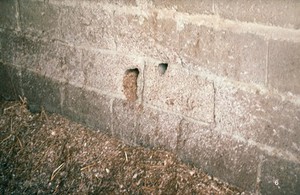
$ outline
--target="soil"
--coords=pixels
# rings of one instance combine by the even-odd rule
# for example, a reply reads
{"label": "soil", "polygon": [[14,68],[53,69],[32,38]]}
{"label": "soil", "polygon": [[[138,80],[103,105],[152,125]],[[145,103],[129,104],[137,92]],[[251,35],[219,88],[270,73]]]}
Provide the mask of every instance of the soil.
{"label": "soil", "polygon": [[71,121],[59,115],[46,113],[43,109],[40,113],[29,113],[25,99],[17,102],[0,101],[0,194],[240,194],[239,190],[212,177],[202,172],[198,169],[185,164],[180,161],[171,153],[158,149],[151,149],[129,146],[114,138]]}

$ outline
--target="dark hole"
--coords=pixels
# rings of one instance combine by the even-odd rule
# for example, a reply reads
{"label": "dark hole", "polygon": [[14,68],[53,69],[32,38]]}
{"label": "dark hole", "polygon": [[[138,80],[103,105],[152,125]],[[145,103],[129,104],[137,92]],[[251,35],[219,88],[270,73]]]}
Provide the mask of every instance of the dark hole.
{"label": "dark hole", "polygon": [[158,67],[159,73],[160,75],[164,75],[168,67],[168,64],[166,63],[160,63]]}
{"label": "dark hole", "polygon": [[133,101],[137,100],[138,96],[137,95],[137,81],[139,73],[139,70],[136,68],[132,69],[130,69],[126,70],[125,75],[123,79],[123,86],[124,94],[128,101]]}

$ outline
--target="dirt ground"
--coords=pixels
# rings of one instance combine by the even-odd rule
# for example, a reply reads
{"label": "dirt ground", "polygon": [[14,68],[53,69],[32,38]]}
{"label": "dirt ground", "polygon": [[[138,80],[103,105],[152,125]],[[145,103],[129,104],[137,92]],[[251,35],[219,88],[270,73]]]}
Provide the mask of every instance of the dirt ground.
{"label": "dirt ground", "polygon": [[139,147],[134,147],[126,145],[120,141],[98,132],[89,129],[81,125],[66,119],[56,114],[50,114],[43,111],[35,114],[28,112],[26,100],[15,102],[0,101],[0,194],[240,194],[239,190],[221,182],[195,168],[181,162],[171,153],[158,149],[152,150]]}

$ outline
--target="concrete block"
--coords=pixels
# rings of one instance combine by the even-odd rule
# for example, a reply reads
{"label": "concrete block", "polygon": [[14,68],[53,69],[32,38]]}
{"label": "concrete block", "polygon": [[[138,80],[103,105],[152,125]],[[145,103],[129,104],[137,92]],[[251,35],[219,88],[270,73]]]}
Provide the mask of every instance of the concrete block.
{"label": "concrete block", "polygon": [[186,121],[182,121],[180,128],[180,134],[178,142],[178,154],[184,161],[189,162],[199,167],[204,171],[212,175],[230,183],[242,189],[250,192],[254,192],[256,187],[257,172],[257,168],[259,161],[258,157],[260,152],[255,148],[238,141],[233,140],[231,137],[220,134],[217,132],[201,125]]}
{"label": "concrete block", "polygon": [[139,72],[137,79],[137,98],[140,99],[142,95],[143,83],[143,71],[144,63],[143,59],[134,57],[128,57],[120,55],[114,54],[105,54],[98,51],[88,50],[83,50],[82,62],[87,78],[86,84],[89,86],[125,99],[126,99],[124,92],[123,83],[127,70],[138,68]]}
{"label": "concrete block", "polygon": [[166,149],[175,152],[177,149],[177,141],[180,124],[182,118],[178,116],[169,113],[165,113],[161,111],[155,110],[150,108],[144,107],[142,113],[139,118],[137,132],[138,130],[136,141],[139,145],[142,145],[148,147],[153,147]]}
{"label": "concrete block", "polygon": [[86,81],[86,77],[84,71],[81,61],[82,53],[81,49],[74,47],[61,44],[58,42],[51,42],[49,43],[43,43],[41,50],[41,53],[39,61],[40,69],[41,74],[42,74],[54,79],[70,83],[79,85],[83,85]]}
{"label": "concrete block", "polygon": [[164,9],[165,8],[176,10],[180,12],[184,12],[192,14],[212,14],[213,12],[213,1],[205,0],[200,0],[202,1],[196,0],[190,0],[188,3],[180,0],[171,0],[173,1],[167,0],[152,0],[153,4],[158,8]]}
{"label": "concrete block", "polygon": [[269,86],[277,89],[282,92],[290,92],[299,95],[300,93],[300,43],[295,43],[283,41],[269,41],[269,55],[268,76]]}
{"label": "concrete block", "polygon": [[177,142],[178,130],[181,119],[180,117],[170,114],[148,108],[141,105],[122,100],[115,100],[113,104],[113,135],[118,137],[128,143],[136,145],[140,145],[150,147],[163,148],[171,151],[175,151],[177,147]]}
{"label": "concrete block", "polygon": [[243,139],[250,139],[258,143],[266,145],[270,147],[274,147],[274,149],[271,153],[275,155],[281,151],[286,151],[295,158],[300,159],[300,142],[299,144],[300,136],[300,107],[288,101],[275,96],[261,95],[259,91],[255,93],[246,92],[233,87],[227,87],[221,84],[216,83],[215,86],[216,90],[215,103],[216,128],[220,131],[222,131],[239,136],[243,137]]}
{"label": "concrete block", "polygon": [[23,1],[19,1],[20,5],[20,10],[21,26],[23,31],[30,33],[42,35],[47,36],[51,38],[58,38],[58,27],[60,20],[60,8],[57,6],[52,4],[47,1],[41,1],[21,0]]}
{"label": "concrete block", "polygon": [[0,76],[1,80],[0,85],[0,98],[2,98],[6,100],[15,100],[19,99],[19,96],[22,96],[21,87],[21,70],[13,66],[7,65],[4,64],[0,62]]}
{"label": "concrete block", "polygon": [[112,12],[103,10],[98,6],[96,5],[88,7],[82,7],[79,2],[76,6],[68,7],[64,5],[61,9],[60,18],[59,33],[60,39],[73,44],[78,45],[91,46],[96,48],[111,49],[115,49],[114,35],[113,28],[113,19],[112,21],[113,14]]}
{"label": "concrete block", "polygon": [[113,108],[113,122],[112,135],[122,140],[127,144],[136,145],[137,143],[136,138],[137,140],[138,128],[138,122],[139,116],[142,111],[138,104],[122,100],[116,99],[115,99],[113,103],[112,110]]}
{"label": "concrete block", "polygon": [[180,54],[183,60],[186,64],[190,64],[192,68],[196,69],[200,68],[208,70],[216,74],[234,79],[240,81],[260,84],[264,84],[265,80],[267,45],[263,39],[257,36],[250,34],[237,34],[226,31],[218,31],[202,26],[201,27],[194,25],[186,25],[184,29],[180,33],[180,47],[181,49]]}
{"label": "concrete block", "polygon": [[126,15],[122,13],[116,12],[114,19],[114,24],[115,40],[117,44],[117,51],[121,53],[128,53],[134,55],[145,56],[157,59],[162,61],[173,62],[179,62],[177,53],[178,53],[179,44],[178,39],[179,39],[179,35],[177,31],[177,24],[175,20],[169,19],[165,19],[160,16],[155,12],[147,17],[134,15]]}
{"label": "concrete block", "polygon": [[15,30],[18,28],[17,23],[17,19],[16,15],[17,11],[16,6],[16,0],[4,0],[0,1],[0,28],[7,29]]}
{"label": "concrete block", "polygon": [[79,122],[84,123],[93,128],[101,131],[105,133],[111,133],[111,119],[110,102],[110,98],[93,91],[83,88],[75,87],[69,84],[64,87],[64,99],[63,106],[62,110],[63,114]]}
{"label": "concrete block", "polygon": [[225,18],[234,20],[238,20],[246,22],[251,22],[284,27],[289,28],[293,28],[298,29],[300,26],[299,12],[297,12],[297,8],[299,11],[299,2],[296,0],[276,1],[270,0],[261,1],[259,0],[251,0],[235,1],[227,0],[225,1],[215,1],[215,13]]}
{"label": "concrete block", "polygon": [[61,97],[60,88],[62,87],[62,83],[57,82],[52,80],[48,78],[32,72],[28,71],[22,71],[22,88],[24,92],[24,96],[27,98],[30,110],[34,112],[38,112],[41,111],[41,107],[42,107],[46,108],[44,109],[50,112],[61,113]]}
{"label": "concrete block", "polygon": [[144,99],[145,103],[156,107],[160,109],[184,115],[184,116],[205,122],[210,123],[214,123],[214,87],[212,82],[208,81],[197,76],[191,74],[186,70],[176,67],[172,64],[168,65],[167,69],[166,69],[164,74],[160,73],[160,70],[162,65],[157,62],[148,61],[145,71],[145,80]]}
{"label": "concrete block", "polygon": [[295,163],[279,159],[272,157],[266,157],[263,161],[262,167],[261,168],[260,189],[260,193],[263,194],[281,195],[284,194],[300,194],[300,164]]}

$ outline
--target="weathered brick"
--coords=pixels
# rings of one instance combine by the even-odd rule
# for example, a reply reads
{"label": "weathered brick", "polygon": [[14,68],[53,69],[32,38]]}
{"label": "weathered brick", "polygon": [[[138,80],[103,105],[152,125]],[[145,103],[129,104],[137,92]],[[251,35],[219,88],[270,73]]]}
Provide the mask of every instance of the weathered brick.
{"label": "weathered brick", "polygon": [[118,137],[128,143],[137,145],[136,144],[149,147],[157,147],[167,149],[171,151],[175,151],[177,147],[177,142],[178,130],[181,119],[180,117],[170,114],[148,108],[141,105],[122,100],[115,100],[113,106],[113,127],[114,131],[113,135]]}
{"label": "weathered brick", "polygon": [[139,116],[137,132],[138,130],[136,141],[139,145],[142,145],[148,147],[156,147],[163,148],[175,152],[177,148],[177,141],[178,133],[180,125],[181,117],[171,114],[145,107],[144,106],[142,114]]}
{"label": "weathered brick", "polygon": [[[129,5],[136,6],[136,0],[87,0],[87,1],[95,3],[107,3],[119,5]],[[81,0],[77,0],[77,1],[81,2],[79,1],[83,2]]]}
{"label": "weathered brick", "polygon": [[229,77],[239,81],[256,83],[260,84],[264,84],[265,80],[267,45],[264,40],[257,36],[249,34],[237,34],[226,31],[216,31],[211,28],[209,28],[202,26],[201,27],[194,25],[186,25],[184,29],[180,33],[180,54],[184,62],[192,65],[193,69],[202,68],[209,70],[214,73],[223,76]]}
{"label": "weathered brick", "polygon": [[260,95],[258,90],[256,94],[246,92],[232,87],[227,87],[222,84],[215,84],[216,89],[215,106],[215,112],[217,129],[220,131],[224,131],[230,134],[240,135],[245,139],[249,139],[268,146],[274,147],[274,153],[281,151],[286,151],[298,158],[300,158],[300,142],[299,144],[300,136],[300,107],[292,103],[287,100],[283,100],[279,97],[264,95]]}
{"label": "weathered brick", "polygon": [[270,25],[280,26],[290,28],[294,28],[298,29],[300,24],[299,13],[299,8],[300,4],[299,4],[298,0],[291,0],[279,1],[267,0],[263,1],[257,0],[251,0],[235,1],[228,0],[224,1],[215,1],[215,6],[216,14],[218,14],[222,17],[230,19],[243,21],[248,22],[255,22]]}
{"label": "weathered brick", "polygon": [[0,76],[1,80],[0,85],[0,98],[3,98],[7,100],[16,100],[20,97],[18,96],[22,96],[21,89],[21,70],[13,66],[6,65],[1,62],[0,63]]}
{"label": "weathered brick", "polygon": [[287,161],[272,157],[266,157],[263,161],[263,162],[261,169],[260,188],[260,193],[263,194],[281,195],[284,194],[300,194],[300,164]]}
{"label": "weathered brick", "polygon": [[102,9],[98,6],[84,7],[79,4],[79,3],[74,6],[62,6],[61,11],[59,30],[59,35],[61,39],[67,42],[77,45],[85,45],[92,46],[98,48],[111,49],[115,49],[115,44],[113,36],[116,33],[112,31],[113,27],[113,21],[112,19],[113,13]]}
{"label": "weathered brick", "polygon": [[170,62],[174,62],[178,61],[177,51],[179,47],[179,35],[177,31],[177,24],[175,20],[169,19],[163,19],[155,12],[147,17],[140,16],[134,15],[126,15],[122,13],[116,12],[114,19],[114,30],[115,34],[114,36],[117,43],[117,51],[121,53],[127,53],[150,57],[160,60]]}
{"label": "weathered brick", "polygon": [[141,97],[143,82],[143,76],[142,71],[143,73],[144,62],[142,59],[133,57],[128,57],[120,55],[114,54],[104,54],[98,51],[84,50],[83,53],[82,61],[84,69],[87,76],[87,80],[86,84],[91,87],[122,97],[125,99],[125,96],[123,92],[123,79],[127,70],[137,68],[140,72],[137,79],[137,94],[138,98],[142,98]]}
{"label": "weathered brick", "polygon": [[9,29],[14,30],[18,28],[17,24],[16,9],[16,0],[3,0],[1,1],[0,2],[0,28]]}
{"label": "weathered brick", "polygon": [[40,75],[29,71],[23,71],[22,74],[22,88],[24,92],[24,96],[27,98],[30,110],[34,111],[35,112],[40,111],[41,107],[42,107],[46,108],[44,109],[50,112],[61,113],[61,106],[60,104],[61,100],[61,96],[60,89],[62,86],[62,84]]}
{"label": "weathered brick", "polygon": [[218,133],[201,125],[186,121],[182,121],[180,128],[181,133],[178,142],[178,154],[184,161],[189,162],[199,167],[204,171],[212,175],[239,187],[244,190],[253,192],[255,190],[257,173],[257,168],[259,161],[259,152],[256,148],[248,146],[244,143],[234,140],[230,137]]}
{"label": "weathered brick", "polygon": [[63,81],[68,82],[73,84],[82,85],[84,84],[86,79],[83,67],[81,61],[82,51],[78,48],[61,44],[58,42],[51,42],[47,43],[43,43],[41,50],[41,54],[39,59],[40,73],[54,79]]}
{"label": "weathered brick", "polygon": [[180,114],[182,114],[188,117],[205,122],[210,123],[214,122],[214,87],[212,82],[208,81],[197,76],[191,74],[186,70],[181,69],[176,67],[172,64],[169,65],[165,73],[162,76],[159,70],[160,68],[158,62],[154,62],[148,61],[145,71],[145,82],[144,97],[145,103],[149,104],[156,107]]}
{"label": "weathered brick", "polygon": [[84,123],[93,128],[95,128],[106,133],[111,133],[110,129],[111,127],[111,119],[110,102],[110,98],[93,91],[91,91],[85,88],[81,88],[73,86],[69,84],[64,87],[64,99],[63,106],[62,110],[63,114],[79,122]]}
{"label": "weathered brick", "polygon": [[269,41],[268,73],[268,77],[269,85],[283,92],[290,92],[296,94],[300,94],[300,43],[295,43],[283,41]]}
{"label": "weathered brick", "polygon": [[183,12],[195,14],[212,14],[213,12],[213,1],[207,0],[200,0],[202,1],[196,0],[190,0],[189,2],[178,0],[152,0],[153,4],[158,8],[162,8],[174,9],[180,12]]}
{"label": "weathered brick", "polygon": [[58,38],[58,28],[60,16],[60,9],[59,7],[52,4],[47,1],[37,1],[27,0],[18,1],[20,2],[20,8],[21,26],[23,31],[36,34],[41,34],[49,36],[52,38]]}
{"label": "weathered brick", "polygon": [[113,103],[113,128],[112,135],[118,138],[123,140],[125,142],[132,145],[136,145],[137,143],[136,138],[137,140],[138,121],[141,110],[137,104],[130,102],[116,99]]}

